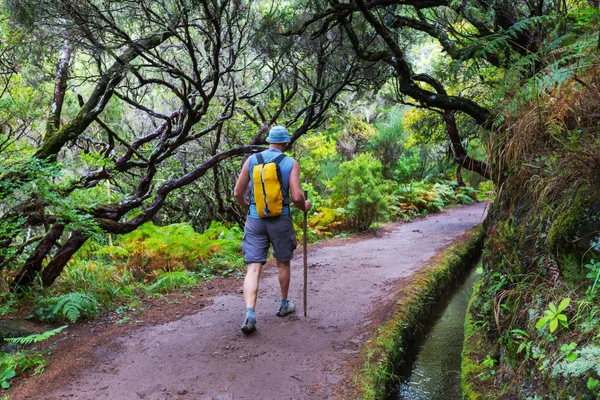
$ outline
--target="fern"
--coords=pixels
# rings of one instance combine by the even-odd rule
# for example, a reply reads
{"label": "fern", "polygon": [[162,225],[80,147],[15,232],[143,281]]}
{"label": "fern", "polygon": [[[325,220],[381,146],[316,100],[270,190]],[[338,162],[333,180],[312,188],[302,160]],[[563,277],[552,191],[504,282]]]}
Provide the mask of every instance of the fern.
{"label": "fern", "polygon": [[147,287],[146,290],[153,292],[166,292],[179,287],[192,285],[196,283],[197,281],[196,277],[191,273],[187,271],[168,271],[170,272],[165,272],[160,275],[155,283]]}
{"label": "fern", "polygon": [[53,336],[59,333],[63,330],[69,326],[65,325],[58,328],[38,334],[34,334],[24,337],[10,338],[6,338],[3,340],[13,343],[21,345],[27,345],[44,341]]}
{"label": "fern", "polygon": [[74,324],[81,316],[95,315],[97,311],[97,304],[95,299],[88,295],[80,293],[70,293],[60,297],[54,308],[54,313],[59,314]]}
{"label": "fern", "polygon": [[98,304],[95,298],[87,294],[76,292],[65,294],[41,300],[34,314],[39,320],[49,320],[62,319],[74,323],[82,317],[92,317],[96,315],[98,311]]}

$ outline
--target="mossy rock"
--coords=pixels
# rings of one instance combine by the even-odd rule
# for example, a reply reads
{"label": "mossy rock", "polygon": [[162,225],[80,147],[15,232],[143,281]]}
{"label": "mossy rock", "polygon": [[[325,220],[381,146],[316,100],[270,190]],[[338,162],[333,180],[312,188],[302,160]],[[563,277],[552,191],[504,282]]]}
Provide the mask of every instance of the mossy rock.
{"label": "mossy rock", "polygon": [[548,231],[547,248],[550,253],[554,253],[558,249],[559,253],[576,255],[583,259],[585,257],[586,261],[600,254],[600,199],[597,193],[592,199],[576,196],[575,200],[562,212],[557,217]]}

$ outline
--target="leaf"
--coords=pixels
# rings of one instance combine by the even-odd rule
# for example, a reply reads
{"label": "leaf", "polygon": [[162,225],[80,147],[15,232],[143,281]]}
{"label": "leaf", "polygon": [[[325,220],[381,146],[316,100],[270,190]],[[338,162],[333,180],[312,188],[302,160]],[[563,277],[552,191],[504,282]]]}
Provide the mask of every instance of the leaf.
{"label": "leaf", "polygon": [[15,377],[16,376],[16,372],[13,366],[9,367],[4,371],[0,377],[4,380],[9,380]]}
{"label": "leaf", "polygon": [[10,338],[6,338],[3,340],[13,343],[22,345],[26,345],[43,341],[59,333],[63,330],[69,326],[65,325],[58,328],[38,334],[34,334],[24,337]]}
{"label": "leaf", "polygon": [[550,311],[554,314],[558,313],[557,312],[556,306],[551,302],[550,301],[549,307],[548,307]]}
{"label": "leaf", "polygon": [[567,361],[571,362],[575,361],[578,357],[579,355],[576,353],[571,353],[566,356]]}
{"label": "leaf", "polygon": [[564,314],[558,314],[556,317],[557,319],[561,321],[565,321],[566,323],[567,319],[567,316]]}
{"label": "leaf", "polygon": [[550,332],[552,332],[552,333],[557,329],[558,325],[558,319],[553,319],[550,323],[549,328],[550,326]]}
{"label": "leaf", "polygon": [[523,336],[528,338],[531,336],[528,333],[523,330],[519,329],[514,329],[510,331],[510,332],[514,334]]}
{"label": "leaf", "polygon": [[546,316],[546,317],[539,318],[541,319],[536,323],[535,327],[538,328],[539,328],[543,326],[549,321],[551,320],[551,317]]}
{"label": "leaf", "polygon": [[567,308],[569,306],[571,298],[566,298],[562,300],[558,308],[558,312],[560,312]]}

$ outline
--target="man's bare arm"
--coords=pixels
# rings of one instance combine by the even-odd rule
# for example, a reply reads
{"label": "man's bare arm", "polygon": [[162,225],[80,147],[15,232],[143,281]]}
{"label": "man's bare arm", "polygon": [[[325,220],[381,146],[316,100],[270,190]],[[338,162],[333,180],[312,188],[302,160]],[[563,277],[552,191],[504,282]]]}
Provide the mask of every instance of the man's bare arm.
{"label": "man's bare arm", "polygon": [[292,169],[289,183],[292,201],[301,211],[308,211],[312,206],[310,201],[306,200],[302,191],[300,179],[300,169],[298,163],[294,160],[293,168]]}
{"label": "man's bare arm", "polygon": [[249,158],[244,164],[237,181],[234,190],[234,196],[236,200],[247,212],[249,207],[249,205],[244,196],[245,192],[250,180],[248,170]]}

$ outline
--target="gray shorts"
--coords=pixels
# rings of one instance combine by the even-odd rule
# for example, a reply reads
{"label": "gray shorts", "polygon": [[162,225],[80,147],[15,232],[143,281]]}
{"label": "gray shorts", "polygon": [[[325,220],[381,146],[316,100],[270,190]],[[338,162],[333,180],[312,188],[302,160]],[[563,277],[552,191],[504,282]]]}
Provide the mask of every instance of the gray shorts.
{"label": "gray shorts", "polygon": [[267,260],[269,245],[273,244],[273,254],[276,259],[280,261],[288,261],[292,259],[293,255],[293,251],[297,246],[295,230],[290,215],[279,215],[281,216],[270,218],[257,218],[247,217],[242,244],[242,251],[244,255],[245,263],[265,263]]}

